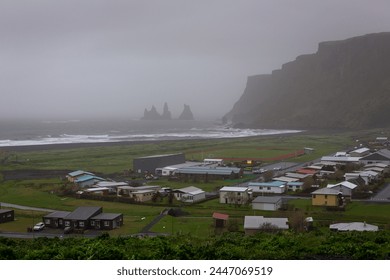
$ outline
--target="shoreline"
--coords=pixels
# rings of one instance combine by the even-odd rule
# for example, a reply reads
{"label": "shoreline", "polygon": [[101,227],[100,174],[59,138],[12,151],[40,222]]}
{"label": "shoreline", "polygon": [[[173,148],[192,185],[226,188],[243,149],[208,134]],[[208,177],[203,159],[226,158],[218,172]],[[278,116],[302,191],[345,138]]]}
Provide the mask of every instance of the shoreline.
{"label": "shoreline", "polygon": [[172,139],[150,140],[121,141],[106,142],[84,143],[66,143],[34,145],[14,146],[0,146],[0,150],[11,152],[24,152],[39,151],[56,150],[77,149],[81,148],[102,147],[123,146],[127,146],[143,144],[151,144],[172,142],[193,141],[199,141],[222,140],[235,140],[240,139],[261,138],[284,137],[288,136],[299,135],[303,133],[307,133],[307,131],[301,131],[294,133],[284,133],[268,135],[263,135],[249,136],[237,137],[229,138],[231,137],[213,138],[203,138],[193,139],[189,138],[185,139]]}

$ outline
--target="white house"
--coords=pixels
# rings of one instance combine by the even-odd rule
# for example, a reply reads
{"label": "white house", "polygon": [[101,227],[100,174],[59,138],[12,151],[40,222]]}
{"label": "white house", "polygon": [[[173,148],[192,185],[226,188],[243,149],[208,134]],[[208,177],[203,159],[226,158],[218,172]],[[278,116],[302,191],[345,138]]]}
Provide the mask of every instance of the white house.
{"label": "white house", "polygon": [[342,193],[343,196],[347,197],[351,197],[354,189],[357,188],[357,185],[347,181],[346,181],[335,184],[329,184],[328,183],[327,188],[331,189],[336,190]]}
{"label": "white house", "polygon": [[278,196],[257,196],[252,202],[252,209],[254,210],[258,210],[275,211],[281,208],[282,204],[282,197]]}
{"label": "white house", "polygon": [[368,155],[370,153],[370,149],[363,147],[362,148],[356,149],[350,152],[350,156],[355,157],[362,157]]}
{"label": "white house", "polygon": [[247,235],[254,234],[263,230],[272,229],[280,230],[284,230],[289,229],[288,220],[288,218],[266,218],[262,216],[245,216],[244,225],[245,234]]}
{"label": "white house", "polygon": [[286,182],[278,181],[272,181],[270,182],[249,182],[248,187],[252,189],[253,193],[259,193],[261,194],[266,193],[281,194],[285,192],[286,190]]}
{"label": "white house", "polygon": [[219,190],[219,199],[220,203],[229,204],[244,204],[249,202],[252,196],[252,189],[249,187],[233,187],[225,186]]}
{"label": "white house", "polygon": [[205,195],[206,193],[202,189],[192,186],[188,186],[190,187],[187,187],[179,189],[173,191],[175,198],[180,201],[185,202],[191,203],[203,200],[205,199]]}
{"label": "white house", "polygon": [[371,170],[364,170],[366,171],[362,171],[350,173],[345,173],[345,175],[344,176],[346,181],[358,178],[360,177],[361,178],[364,180],[366,185],[378,179],[379,177],[379,173]]}

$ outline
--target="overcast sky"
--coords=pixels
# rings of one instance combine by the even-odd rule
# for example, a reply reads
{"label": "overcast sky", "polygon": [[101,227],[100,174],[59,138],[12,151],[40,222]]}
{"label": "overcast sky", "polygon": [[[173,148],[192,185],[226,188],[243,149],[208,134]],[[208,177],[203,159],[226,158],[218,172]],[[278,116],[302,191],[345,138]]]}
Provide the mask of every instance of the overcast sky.
{"label": "overcast sky", "polygon": [[390,0],[238,0],[234,1],[224,0],[105,0],[0,0],[0,118],[38,117],[48,119],[70,118],[75,119],[99,116],[108,117],[137,118],[142,116],[144,108],[154,105],[161,112],[166,101],[174,117],[180,113],[184,104],[189,104],[196,118],[203,116],[217,118],[228,112],[244,91],[247,76],[269,73],[299,55],[316,52],[319,42],[340,39],[377,32],[390,31]]}

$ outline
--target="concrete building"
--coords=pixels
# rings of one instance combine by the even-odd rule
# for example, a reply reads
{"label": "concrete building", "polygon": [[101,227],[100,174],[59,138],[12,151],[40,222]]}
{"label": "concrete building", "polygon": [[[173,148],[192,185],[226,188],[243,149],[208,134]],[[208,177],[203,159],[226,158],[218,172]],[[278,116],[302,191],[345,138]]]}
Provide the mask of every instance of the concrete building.
{"label": "concrete building", "polygon": [[144,172],[152,173],[154,174],[157,168],[161,168],[166,166],[180,164],[185,163],[185,155],[182,153],[179,153],[175,154],[171,154],[157,155],[135,158],[133,161],[133,170],[138,173],[146,173]]}
{"label": "concrete building", "polygon": [[258,210],[275,211],[281,208],[282,204],[282,197],[278,196],[257,196],[252,202],[252,209],[254,210]]}
{"label": "concrete building", "polygon": [[249,202],[251,200],[252,196],[252,189],[248,187],[233,187],[225,186],[219,190],[219,199],[220,203],[227,204],[245,204]]}

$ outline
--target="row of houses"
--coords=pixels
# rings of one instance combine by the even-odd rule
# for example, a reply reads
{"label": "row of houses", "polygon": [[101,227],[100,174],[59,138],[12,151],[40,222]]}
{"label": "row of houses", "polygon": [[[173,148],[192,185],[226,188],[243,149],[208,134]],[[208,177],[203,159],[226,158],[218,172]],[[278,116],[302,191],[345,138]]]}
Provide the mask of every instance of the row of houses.
{"label": "row of houses", "polygon": [[84,206],[76,208],[73,212],[63,211],[56,211],[46,215],[42,219],[46,227],[53,228],[58,228],[62,229],[66,227],[69,227],[73,229],[80,229],[84,230],[88,229],[105,230],[109,230],[121,227],[123,224],[123,213],[103,213],[103,208],[96,206]]}

